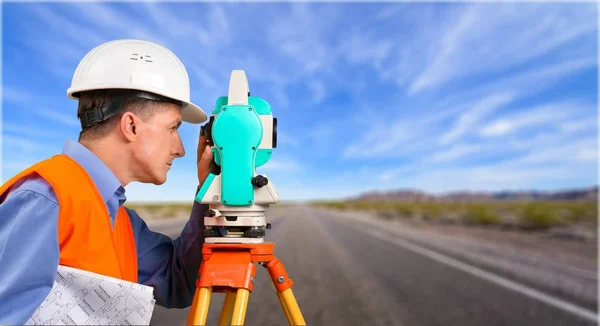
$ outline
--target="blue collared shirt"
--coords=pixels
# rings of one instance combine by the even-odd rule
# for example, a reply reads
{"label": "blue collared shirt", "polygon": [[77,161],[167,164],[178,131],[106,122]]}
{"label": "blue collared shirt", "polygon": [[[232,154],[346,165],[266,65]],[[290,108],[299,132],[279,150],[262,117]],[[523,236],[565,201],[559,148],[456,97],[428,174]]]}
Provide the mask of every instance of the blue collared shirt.
{"label": "blue collared shirt", "polygon": [[[33,174],[19,180],[0,200],[0,324],[24,324],[47,296],[53,285],[59,261],[60,254],[58,242],[58,203],[52,187],[38,175]],[[204,213],[207,207],[194,201],[190,218],[183,229],[179,237],[173,240],[165,235],[151,231],[134,210],[126,208],[129,214],[135,239],[138,259],[138,282],[153,287],[157,304],[169,308],[184,308],[191,304],[194,296],[196,276],[202,259],[201,251],[204,240],[202,234]],[[118,209],[126,201],[125,190],[110,169],[92,152],[78,142],[67,139],[63,152],[81,165],[91,177],[107,206],[113,227]]]}

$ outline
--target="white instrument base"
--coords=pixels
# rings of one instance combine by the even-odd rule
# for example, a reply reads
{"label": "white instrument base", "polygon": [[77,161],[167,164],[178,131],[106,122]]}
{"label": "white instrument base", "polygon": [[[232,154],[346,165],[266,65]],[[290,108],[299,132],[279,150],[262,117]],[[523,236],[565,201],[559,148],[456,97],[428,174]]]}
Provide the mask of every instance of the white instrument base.
{"label": "white instrument base", "polygon": [[205,238],[205,243],[241,243],[256,244],[263,243],[264,241],[264,237],[262,238],[253,238],[231,237],[208,237],[210,238]]}

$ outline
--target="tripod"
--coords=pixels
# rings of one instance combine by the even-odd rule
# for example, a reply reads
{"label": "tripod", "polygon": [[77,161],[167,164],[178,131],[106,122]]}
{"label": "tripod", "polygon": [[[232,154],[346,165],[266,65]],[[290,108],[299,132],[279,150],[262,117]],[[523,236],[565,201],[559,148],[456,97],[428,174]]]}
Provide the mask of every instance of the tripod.
{"label": "tripod", "polygon": [[286,317],[290,325],[306,325],[291,288],[293,282],[288,276],[283,264],[273,254],[274,243],[267,242],[258,244],[249,244],[205,243],[202,250],[203,260],[196,283],[196,291],[186,325],[206,325],[211,293],[226,293],[219,319],[218,325],[243,325],[246,313],[247,303],[255,281],[256,266],[255,262],[267,268],[277,292],[277,296]]}

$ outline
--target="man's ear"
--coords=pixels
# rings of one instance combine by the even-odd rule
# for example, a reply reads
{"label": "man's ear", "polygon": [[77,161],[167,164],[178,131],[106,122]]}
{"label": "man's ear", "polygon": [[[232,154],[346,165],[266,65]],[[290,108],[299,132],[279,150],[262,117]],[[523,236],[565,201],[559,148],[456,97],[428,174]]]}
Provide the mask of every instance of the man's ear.
{"label": "man's ear", "polygon": [[136,128],[139,123],[139,120],[137,116],[131,112],[125,112],[122,116],[120,120],[120,129],[124,137],[129,141],[133,141],[137,138],[138,134]]}

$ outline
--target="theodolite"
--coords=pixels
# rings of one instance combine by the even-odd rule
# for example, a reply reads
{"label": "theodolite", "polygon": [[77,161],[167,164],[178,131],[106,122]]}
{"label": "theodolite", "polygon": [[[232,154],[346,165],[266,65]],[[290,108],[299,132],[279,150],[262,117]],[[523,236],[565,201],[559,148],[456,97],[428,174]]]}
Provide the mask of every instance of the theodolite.
{"label": "theodolite", "polygon": [[265,175],[259,175],[256,169],[269,161],[277,140],[277,120],[273,117],[270,105],[263,99],[250,96],[247,79],[244,70],[233,70],[230,79],[228,96],[218,98],[209,122],[203,126],[201,131],[210,144],[213,155],[210,172],[197,194],[196,201],[209,205],[204,221],[205,225],[205,242],[202,249],[203,256],[196,282],[196,289],[186,325],[206,325],[212,293],[225,293],[218,325],[243,325],[247,309],[247,304],[255,283],[256,263],[266,268],[271,278],[284,314],[290,325],[307,325],[292,291],[293,281],[289,276],[283,264],[274,253],[274,243],[265,241],[265,230],[270,227],[265,221],[265,213],[271,204],[277,203],[279,199],[275,186]]}
{"label": "theodolite", "polygon": [[279,203],[279,197],[274,185],[266,175],[259,175],[256,169],[268,162],[277,143],[277,119],[273,117],[271,106],[264,99],[250,95],[249,87],[245,71],[241,70],[233,70],[230,77],[228,96],[219,97],[208,123],[202,127],[201,132],[209,142],[213,156],[210,172],[196,196],[196,202],[209,205],[204,221],[205,225],[204,234],[206,243],[245,243],[250,244],[263,243],[266,230],[271,227],[266,221],[265,214],[271,204]]}

